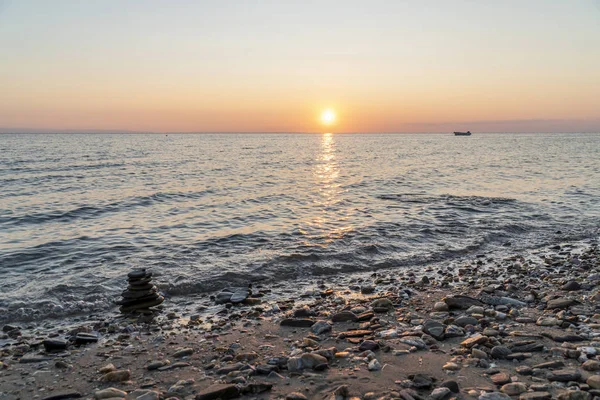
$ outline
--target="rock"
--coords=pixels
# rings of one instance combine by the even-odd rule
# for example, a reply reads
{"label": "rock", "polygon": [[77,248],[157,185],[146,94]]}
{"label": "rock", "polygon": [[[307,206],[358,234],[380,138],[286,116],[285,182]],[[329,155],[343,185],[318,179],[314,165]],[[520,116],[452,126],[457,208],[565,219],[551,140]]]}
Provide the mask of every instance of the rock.
{"label": "rock", "polygon": [[582,368],[587,371],[599,371],[600,369],[600,362],[596,360],[587,360],[582,364]]}
{"label": "rock", "polygon": [[468,348],[471,348],[476,345],[485,343],[489,340],[488,339],[487,337],[480,334],[477,334],[461,342],[461,346]]}
{"label": "rock", "polygon": [[398,339],[399,342],[412,346],[414,346],[419,349],[426,349],[427,345],[421,338],[412,336],[406,336]]}
{"label": "rock", "polygon": [[571,390],[566,392],[565,392],[558,395],[557,398],[559,400],[592,400],[593,396],[588,392],[577,390]]}
{"label": "rock", "polygon": [[308,400],[308,398],[301,393],[297,392],[293,392],[286,395],[285,400]]}
{"label": "rock", "polygon": [[311,327],[311,331],[315,334],[319,335],[323,333],[331,331],[332,327],[328,322],[324,321],[316,321]]}
{"label": "rock", "polygon": [[47,339],[42,342],[46,352],[62,351],[67,349],[69,343],[65,340],[59,339]]}
{"label": "rock", "polygon": [[466,331],[462,328],[455,325],[448,325],[445,330],[445,335],[444,333],[445,338],[460,337],[464,336]]}
{"label": "rock", "polygon": [[451,396],[452,393],[450,389],[445,387],[438,387],[431,392],[429,396],[429,399],[434,400],[442,400],[450,396]]}
{"label": "rock", "polygon": [[216,296],[215,300],[216,304],[224,304],[230,302],[230,300],[233,295],[233,293],[228,291],[223,291],[219,293]]}
{"label": "rock", "polygon": [[548,301],[546,308],[547,309],[564,309],[576,304],[576,301],[571,299],[563,298],[559,298]]}
{"label": "rock", "polygon": [[128,273],[128,278],[133,279],[141,279],[145,277],[146,277],[147,274],[146,269],[136,269]]}
{"label": "rock", "polygon": [[408,377],[412,380],[412,386],[417,389],[428,389],[432,387],[433,383],[433,378],[430,376],[424,374],[419,373]]}
{"label": "rock", "polygon": [[82,397],[82,394],[76,391],[70,390],[72,391],[64,391],[60,392],[41,398],[41,400],[62,400],[80,398]]}
{"label": "rock", "polygon": [[472,348],[471,353],[473,357],[473,358],[480,359],[488,359],[488,354],[483,351],[476,348]]}
{"label": "rock", "polygon": [[218,400],[216,399],[225,400],[234,399],[240,396],[240,389],[232,384],[214,384],[206,389],[202,390],[196,394],[195,400]]}
{"label": "rock", "polygon": [[551,317],[539,317],[536,322],[536,325],[541,326],[556,326],[560,325],[561,321],[560,322],[557,318]]}
{"label": "rock", "polygon": [[394,310],[394,306],[390,299],[384,298],[374,300],[371,304],[372,309],[390,310]]}
{"label": "rock", "polygon": [[295,327],[301,327],[305,328],[312,327],[312,326],[315,322],[314,320],[310,319],[309,319],[308,319],[286,318],[288,319],[284,319],[280,322],[280,326]]}
{"label": "rock", "polygon": [[450,309],[467,309],[472,306],[481,306],[484,304],[479,300],[468,296],[456,295],[457,296],[452,296],[444,298],[443,301],[447,304]]}
{"label": "rock", "polygon": [[442,367],[443,370],[450,371],[457,371],[461,369],[461,366],[455,363],[451,362],[446,362]]}
{"label": "rock", "polygon": [[156,360],[158,361],[153,361],[149,364],[146,366],[147,370],[156,370],[163,367],[170,365],[170,361],[168,360]]}
{"label": "rock", "polygon": [[375,291],[375,287],[373,286],[363,286],[360,288],[361,294],[371,294]]}
{"label": "rock", "polygon": [[509,374],[504,372],[500,372],[491,376],[491,381],[492,379],[493,383],[499,386],[504,385],[511,382],[511,378]]}
{"label": "rock", "polygon": [[454,321],[454,324],[463,328],[468,325],[472,325],[474,326],[478,325],[479,321],[475,318],[470,316],[461,316]]}
{"label": "rock", "polygon": [[195,351],[191,348],[184,348],[176,351],[173,355],[174,358],[181,358],[189,356],[193,354],[194,352]]}
{"label": "rock", "polygon": [[490,392],[482,394],[477,398],[480,400],[511,400],[511,397],[503,393],[499,392]]}
{"label": "rock", "polygon": [[342,322],[347,322],[351,321],[353,322],[357,320],[357,315],[350,311],[343,311],[332,315],[331,319],[333,323]]}
{"label": "rock", "polygon": [[562,286],[561,289],[567,291],[576,291],[581,290],[581,284],[576,281],[572,280],[570,281],[569,281]]}
{"label": "rock", "polygon": [[287,367],[288,371],[293,372],[298,372],[302,370],[304,366],[302,361],[300,357],[290,357],[287,362]]}
{"label": "rock", "polygon": [[160,394],[156,391],[147,391],[147,392],[136,397],[135,396],[135,400],[160,400]]}
{"label": "rock", "polygon": [[560,343],[567,342],[579,342],[585,340],[584,338],[578,335],[572,334],[567,334],[563,335],[553,335],[551,336],[552,340],[553,340]]}
{"label": "rock", "polygon": [[434,311],[441,312],[445,312],[449,311],[449,307],[447,303],[445,302],[436,302],[433,307]]}
{"label": "rock", "polygon": [[146,309],[157,306],[163,303],[164,301],[164,296],[160,296],[154,300],[146,301],[139,304],[125,306],[121,306],[120,308],[120,312],[122,313],[126,313],[133,312],[133,311]]}
{"label": "rock", "polygon": [[124,398],[127,396],[127,392],[120,390],[116,388],[111,387],[106,389],[96,391],[94,394],[94,398],[98,400],[100,400],[112,398]]}
{"label": "rock", "polygon": [[533,391],[535,392],[524,393],[519,396],[519,400],[547,400],[552,398],[552,396],[549,392],[545,391]]}
{"label": "rock", "polygon": [[444,340],[446,325],[434,320],[429,319],[423,322],[423,331],[438,340]]}
{"label": "rock", "polygon": [[600,375],[591,375],[586,381],[587,384],[594,389],[600,389]]}
{"label": "rock", "polygon": [[516,382],[512,383],[508,383],[504,385],[500,388],[500,391],[510,396],[516,396],[521,394],[527,391],[527,387],[524,383],[520,382]]}
{"label": "rock", "polygon": [[576,369],[564,369],[560,370],[556,370],[552,371],[548,374],[547,379],[551,381],[565,382],[572,381],[578,381],[581,377],[581,373]]}
{"label": "rock", "polygon": [[242,290],[239,290],[233,293],[229,301],[232,303],[240,303],[244,301],[249,295],[249,291],[246,289]]}
{"label": "rock", "polygon": [[85,333],[81,332],[76,334],[75,339],[75,344],[78,345],[84,345],[98,342],[99,339],[97,335],[89,333]]}
{"label": "rock", "polygon": [[382,367],[380,363],[377,359],[373,359],[369,362],[368,366],[368,370],[371,371],[377,371],[381,370]]}
{"label": "rock", "polygon": [[131,374],[130,370],[116,370],[103,375],[102,380],[108,382],[121,382],[129,380],[131,376]]}
{"label": "rock", "polygon": [[450,389],[453,393],[458,393],[461,391],[457,382],[452,380],[442,382],[439,386],[442,387],[446,387]]}
{"label": "rock", "polygon": [[104,374],[117,370],[117,368],[111,363],[108,364],[101,368],[99,370],[100,373]]}
{"label": "rock", "polygon": [[367,350],[371,351],[375,351],[379,350],[380,347],[378,343],[371,340],[365,340],[360,344],[359,349],[361,351],[367,351]]}
{"label": "rock", "polygon": [[323,364],[327,365],[327,359],[324,357],[318,354],[314,353],[305,353],[300,356],[300,358],[302,362],[303,368],[313,368],[316,366]]}

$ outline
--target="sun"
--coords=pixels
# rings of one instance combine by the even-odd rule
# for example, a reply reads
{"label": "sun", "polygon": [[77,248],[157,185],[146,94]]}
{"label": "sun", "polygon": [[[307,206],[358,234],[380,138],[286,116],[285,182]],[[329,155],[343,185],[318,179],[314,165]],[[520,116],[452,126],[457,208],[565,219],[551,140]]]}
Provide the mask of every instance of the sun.
{"label": "sun", "polygon": [[321,117],[321,122],[325,125],[332,125],[336,120],[336,114],[334,110],[330,109],[327,109],[322,112]]}

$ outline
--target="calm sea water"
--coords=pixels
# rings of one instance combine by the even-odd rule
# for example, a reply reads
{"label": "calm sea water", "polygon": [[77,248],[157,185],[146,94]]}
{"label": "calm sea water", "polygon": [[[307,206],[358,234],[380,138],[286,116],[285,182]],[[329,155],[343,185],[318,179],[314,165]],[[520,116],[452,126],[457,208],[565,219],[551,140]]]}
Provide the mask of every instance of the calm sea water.
{"label": "calm sea water", "polygon": [[433,134],[363,135],[329,134],[77,135],[0,135],[0,299],[0,320],[19,320],[106,309],[124,286],[123,274],[133,267],[149,267],[158,272],[166,295],[186,295],[262,279],[270,282],[339,273],[397,267],[399,272],[466,255],[512,251],[560,241],[597,236],[600,225],[600,134],[483,134],[466,137]]}

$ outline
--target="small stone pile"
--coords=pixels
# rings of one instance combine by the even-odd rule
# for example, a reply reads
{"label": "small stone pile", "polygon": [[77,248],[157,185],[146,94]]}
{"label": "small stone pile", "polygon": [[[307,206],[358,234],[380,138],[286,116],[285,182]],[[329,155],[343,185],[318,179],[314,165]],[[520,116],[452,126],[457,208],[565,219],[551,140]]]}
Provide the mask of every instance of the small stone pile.
{"label": "small stone pile", "polygon": [[128,287],[122,294],[123,299],[116,303],[121,305],[120,310],[123,313],[139,312],[146,313],[151,312],[150,308],[160,305],[164,301],[164,297],[160,295],[156,286],[152,284],[152,273],[148,272],[144,269],[137,269],[128,273]]}

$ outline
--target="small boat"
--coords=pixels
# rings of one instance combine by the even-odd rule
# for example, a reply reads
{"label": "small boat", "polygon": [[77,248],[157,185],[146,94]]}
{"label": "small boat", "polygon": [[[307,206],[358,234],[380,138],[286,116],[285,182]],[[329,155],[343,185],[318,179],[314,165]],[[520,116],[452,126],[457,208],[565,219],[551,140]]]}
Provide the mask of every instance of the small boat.
{"label": "small boat", "polygon": [[471,134],[471,132],[470,131],[464,132],[456,132],[455,130],[454,135],[457,136],[470,136]]}

